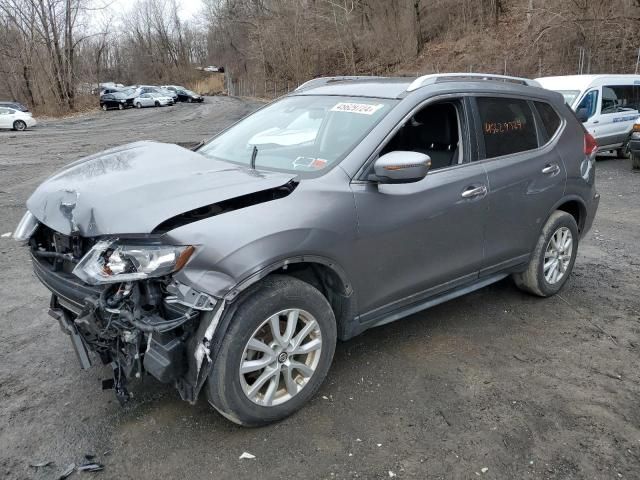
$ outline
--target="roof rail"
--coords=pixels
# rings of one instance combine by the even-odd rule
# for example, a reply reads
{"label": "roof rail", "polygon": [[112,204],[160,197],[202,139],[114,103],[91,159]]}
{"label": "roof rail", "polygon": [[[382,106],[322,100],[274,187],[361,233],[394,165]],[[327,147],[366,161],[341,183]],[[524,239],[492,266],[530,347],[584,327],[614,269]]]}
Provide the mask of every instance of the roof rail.
{"label": "roof rail", "polygon": [[540,83],[534,80],[525,78],[494,74],[474,73],[446,73],[442,74],[430,74],[418,77],[411,83],[407,89],[407,91],[413,91],[424,86],[444,81],[475,81],[484,80],[499,81],[517,83],[529,86],[541,87]]}
{"label": "roof rail", "polygon": [[320,77],[312,79],[302,84],[295,89],[295,91],[300,91],[304,89],[322,86],[333,82],[346,81],[355,81],[377,79],[387,78],[386,77],[376,76],[334,76],[330,77]]}

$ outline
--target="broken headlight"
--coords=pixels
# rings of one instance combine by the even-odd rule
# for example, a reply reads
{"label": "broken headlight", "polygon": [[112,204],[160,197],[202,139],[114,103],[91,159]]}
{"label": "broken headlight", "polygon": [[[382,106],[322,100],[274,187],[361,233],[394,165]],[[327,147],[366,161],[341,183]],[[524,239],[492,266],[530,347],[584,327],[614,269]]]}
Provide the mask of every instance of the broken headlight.
{"label": "broken headlight", "polygon": [[159,277],[170,274],[181,269],[189,259],[194,250],[194,246],[143,245],[127,244],[110,240],[97,242],[88,253],[84,256],[73,270],[73,274],[85,282],[92,285],[99,284],[141,280],[152,277]]}
{"label": "broken headlight", "polygon": [[27,242],[31,237],[37,228],[38,226],[38,221],[34,215],[29,211],[27,210],[17,226],[13,234],[13,239],[20,242]]}

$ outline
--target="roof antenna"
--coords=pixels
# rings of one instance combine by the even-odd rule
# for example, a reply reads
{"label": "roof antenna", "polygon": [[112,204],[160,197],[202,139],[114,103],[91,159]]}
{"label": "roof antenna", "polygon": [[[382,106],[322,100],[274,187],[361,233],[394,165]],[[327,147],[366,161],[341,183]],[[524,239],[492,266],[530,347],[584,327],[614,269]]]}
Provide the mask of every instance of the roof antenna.
{"label": "roof antenna", "polygon": [[254,170],[255,170],[255,162],[258,152],[257,146],[254,145],[253,148],[250,164],[250,168]]}

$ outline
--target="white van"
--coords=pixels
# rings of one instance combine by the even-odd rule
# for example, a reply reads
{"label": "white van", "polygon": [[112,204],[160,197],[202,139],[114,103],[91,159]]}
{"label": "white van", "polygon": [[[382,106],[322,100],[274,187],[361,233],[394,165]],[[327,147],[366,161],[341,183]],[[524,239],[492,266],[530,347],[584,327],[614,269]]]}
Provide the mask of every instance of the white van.
{"label": "white van", "polygon": [[573,76],[564,76],[544,77],[535,79],[545,88],[556,91],[563,95],[567,104],[573,109],[586,128],[595,138],[599,146],[599,151],[615,150],[619,158],[627,155],[627,145],[633,124],[640,115],[640,75],[575,75]]}

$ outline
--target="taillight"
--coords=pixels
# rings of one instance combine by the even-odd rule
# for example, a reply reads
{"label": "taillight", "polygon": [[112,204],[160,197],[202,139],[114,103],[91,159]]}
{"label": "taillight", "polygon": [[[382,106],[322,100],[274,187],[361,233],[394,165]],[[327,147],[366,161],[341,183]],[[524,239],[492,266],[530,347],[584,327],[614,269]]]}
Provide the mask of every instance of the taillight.
{"label": "taillight", "polygon": [[632,129],[633,132],[636,133],[640,133],[640,122],[636,123],[635,123]]}
{"label": "taillight", "polygon": [[584,152],[587,157],[589,157],[593,155],[597,152],[598,146],[597,142],[593,136],[589,133],[585,133],[584,140]]}

